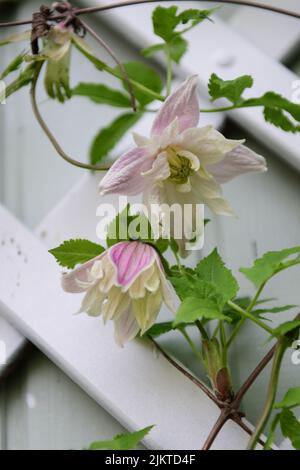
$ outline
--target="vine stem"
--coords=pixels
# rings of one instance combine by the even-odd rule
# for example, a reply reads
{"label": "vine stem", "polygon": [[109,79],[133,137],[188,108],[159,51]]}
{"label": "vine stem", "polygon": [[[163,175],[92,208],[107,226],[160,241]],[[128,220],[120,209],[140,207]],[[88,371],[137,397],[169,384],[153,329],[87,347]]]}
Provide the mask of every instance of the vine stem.
{"label": "vine stem", "polygon": [[247,379],[238,391],[235,397],[234,402],[235,406],[238,408],[244,396],[257,378],[274,356],[276,349],[276,345],[271,348],[271,350],[264,357],[249,376]]}
{"label": "vine stem", "polygon": [[254,316],[247,310],[242,309],[242,308],[233,302],[232,301],[228,301],[228,305],[239,313],[246,319],[248,319],[255,323],[263,329],[272,335],[273,335],[274,332],[272,328],[267,325],[262,321]]}
{"label": "vine stem", "polygon": [[[227,349],[231,345],[237,335],[244,324],[246,320],[246,318],[242,318],[238,323],[237,325],[231,334],[227,342]],[[265,282],[261,284],[254,297],[245,311],[250,312],[256,304],[265,286],[266,282]]]}
{"label": "vine stem", "polygon": [[229,418],[230,413],[227,409],[223,409],[220,414],[217,420],[209,434],[202,448],[202,450],[209,450],[214,442],[217,436]]}
{"label": "vine stem", "polygon": [[86,22],[82,20],[80,20],[80,21],[82,25],[85,29],[108,53],[114,60],[123,75],[124,80],[127,84],[129,93],[130,94],[132,107],[134,112],[138,111],[137,110],[136,100],[131,81],[130,80],[127,72],[124,66],[118,58],[112,49]]}
{"label": "vine stem", "polygon": [[[300,13],[295,12],[290,10],[262,3],[243,0],[219,0],[217,3],[222,4],[228,4],[244,6],[251,7],[264,10],[281,14],[297,18],[300,18]],[[74,10],[76,11],[73,12],[77,15],[90,14],[108,10],[118,8],[134,5],[149,3],[162,3],[168,0],[132,0],[130,1],[120,2],[109,5],[102,6],[96,7],[88,7]],[[0,23],[0,27],[20,26],[24,25],[28,25],[32,23],[32,19],[25,20],[15,21],[10,22]],[[63,18],[63,15],[56,15],[52,17],[52,20],[58,20]],[[215,0],[204,0],[210,2],[215,2],[216,4]],[[184,0],[177,0],[180,1],[186,1]]]}
{"label": "vine stem", "polygon": [[151,336],[147,336],[150,341],[152,342],[155,347],[163,356],[167,361],[179,371],[187,378],[191,381],[207,395],[213,402],[219,406],[221,404],[218,400],[210,390],[209,388],[205,386],[202,382],[195,377],[170,356],[168,354]]}
{"label": "vine stem", "polygon": [[249,442],[248,446],[248,450],[254,450],[257,444],[261,434],[264,430],[272,411],[276,396],[278,384],[281,365],[284,354],[288,346],[288,342],[285,337],[281,337],[278,341],[275,352],[267,396],[263,411],[255,430]]}
{"label": "vine stem", "polygon": [[58,153],[65,161],[72,165],[80,168],[92,170],[97,171],[105,171],[109,169],[111,165],[96,165],[86,164],[78,161],[66,154],[60,145],[57,141],[45,122],[40,112],[37,104],[36,95],[36,88],[38,80],[44,62],[41,62],[36,64],[36,69],[33,80],[32,80],[30,92],[32,108],[35,116],[39,124]]}

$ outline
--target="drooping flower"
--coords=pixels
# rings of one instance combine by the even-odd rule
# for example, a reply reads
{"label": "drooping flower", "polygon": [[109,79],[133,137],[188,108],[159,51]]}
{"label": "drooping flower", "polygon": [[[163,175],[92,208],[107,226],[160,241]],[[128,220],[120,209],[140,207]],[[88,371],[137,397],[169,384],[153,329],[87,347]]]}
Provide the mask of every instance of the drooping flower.
{"label": "drooping flower", "polygon": [[116,342],[122,346],[128,341],[134,338],[140,331],[143,335],[155,322],[163,303],[165,303],[171,311],[176,312],[173,304],[174,290],[167,280],[158,254],[152,246],[139,241],[124,241],[114,245],[102,254],[71,272],[63,275],[62,284],[65,291],[72,293],[87,292],[82,302],[80,312],[85,312],[91,316],[103,316],[105,322],[109,320],[114,320]]}
{"label": "drooping flower", "polygon": [[[151,210],[151,204],[172,206],[174,204],[190,204],[195,205],[205,204],[214,212],[221,215],[233,215],[233,211],[223,196],[220,184],[244,173],[266,171],[265,159],[243,145],[243,141],[226,139],[223,135],[211,126],[197,128],[200,115],[197,90],[198,76],[192,76],[187,79],[173,94],[169,96],[159,111],[154,121],[149,138],[134,134],[136,147],[118,159],[100,182],[100,194],[106,194],[113,193],[131,196],[143,193],[144,201]],[[192,220],[187,221],[190,225],[191,231],[195,236],[196,211],[193,211]]]}

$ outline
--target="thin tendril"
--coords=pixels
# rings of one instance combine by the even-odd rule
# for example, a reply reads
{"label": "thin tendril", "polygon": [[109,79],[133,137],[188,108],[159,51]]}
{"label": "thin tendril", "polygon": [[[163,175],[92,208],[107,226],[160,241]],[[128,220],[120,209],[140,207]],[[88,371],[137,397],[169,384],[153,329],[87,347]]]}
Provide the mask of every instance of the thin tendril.
{"label": "thin tendril", "polygon": [[36,98],[36,90],[37,84],[41,71],[44,62],[37,64],[37,65],[34,77],[31,86],[30,92],[32,108],[35,116],[42,129],[43,130],[58,153],[65,161],[72,165],[80,168],[87,169],[95,171],[107,171],[110,167],[110,165],[95,165],[83,163],[74,159],[65,153],[57,141],[45,122],[39,110]]}
{"label": "thin tendril", "polygon": [[[244,6],[251,7],[284,15],[296,18],[300,18],[300,13],[295,12],[291,10],[286,9],[265,4],[257,2],[253,2],[242,0],[220,0],[217,2],[214,0],[204,0],[202,1],[224,4],[228,4]],[[169,0],[132,0],[124,2],[104,6],[83,8],[74,10],[74,13],[79,16],[79,15],[95,13],[128,6],[149,3],[162,3]],[[24,20],[2,23],[0,23],[0,27],[20,26],[24,25],[28,25],[32,23],[31,19]],[[59,20],[65,17],[63,14],[52,16],[51,20]],[[186,1],[184,0],[177,0],[177,2]],[[197,0],[200,2],[203,0]]]}

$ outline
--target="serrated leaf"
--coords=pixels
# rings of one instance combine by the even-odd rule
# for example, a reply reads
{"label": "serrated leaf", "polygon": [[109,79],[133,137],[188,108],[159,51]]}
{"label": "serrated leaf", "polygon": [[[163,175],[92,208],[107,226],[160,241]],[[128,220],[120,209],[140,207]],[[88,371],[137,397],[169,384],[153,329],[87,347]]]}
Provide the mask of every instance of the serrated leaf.
{"label": "serrated leaf", "polygon": [[126,133],[129,129],[135,125],[141,117],[143,115],[140,113],[128,113],[120,116],[114,120],[111,124],[106,127],[101,129],[94,139],[91,146],[90,153],[90,161],[92,164],[96,164],[103,160],[115,146]]}
{"label": "serrated leaf", "polygon": [[275,404],[274,408],[278,409],[283,408],[292,408],[298,406],[300,406],[300,387],[296,387],[294,388],[290,388],[286,393],[282,401],[279,402]]}
{"label": "serrated leaf", "polygon": [[155,34],[163,39],[167,42],[173,38],[175,29],[181,21],[177,15],[178,7],[176,6],[172,6],[167,8],[159,6],[154,9],[152,16],[153,28]]}
{"label": "serrated leaf", "polygon": [[[204,10],[194,9],[188,9],[184,11],[177,15],[178,10],[177,6],[166,7],[158,6],[154,11],[152,16],[153,28],[155,34],[165,40],[166,43],[168,43],[173,39],[175,35],[179,35],[183,33],[207,19],[210,19],[210,15],[217,9]],[[189,27],[181,31],[175,30],[180,24],[187,25],[187,23]]]}
{"label": "serrated leaf", "polygon": [[75,239],[66,241],[59,246],[49,251],[56,259],[59,264],[63,267],[67,268],[72,269],[78,264],[82,264],[96,257],[106,250],[100,245],[92,242],[88,240],[80,239]]}
{"label": "serrated leaf", "polygon": [[[248,99],[243,102],[243,107],[256,106],[264,106],[264,116],[266,121],[287,132],[291,132],[295,133],[300,131],[300,126],[296,124],[300,122],[300,105],[291,101],[277,93],[270,91],[261,96],[262,97]],[[294,122],[289,117],[293,118]]]}
{"label": "serrated leaf", "polygon": [[138,444],[144,439],[147,434],[151,431],[154,426],[149,426],[137,432],[116,435],[112,440],[93,442],[87,450],[130,450],[135,449]]}
{"label": "serrated leaf", "polygon": [[213,319],[230,321],[230,319],[221,313],[219,307],[216,302],[212,300],[204,298],[188,297],[183,300],[176,314],[174,322],[174,327],[181,323],[190,323],[203,318],[211,320]]}
{"label": "serrated leaf", "polygon": [[236,296],[239,288],[238,284],[236,280],[229,269],[225,265],[218,252],[216,248],[211,254],[197,264],[195,271],[199,279],[207,281],[211,283],[214,287],[217,293],[223,297],[224,304],[229,300]]}
{"label": "serrated leaf", "polygon": [[92,83],[79,83],[72,91],[72,96],[81,96],[86,97],[98,104],[104,104],[109,105],[114,107],[127,108],[131,108],[131,103],[130,98],[123,93],[118,90],[113,89],[106,86],[107,85]]}
{"label": "serrated leaf", "polygon": [[283,110],[282,109],[274,108],[270,108],[266,107],[265,109],[264,107],[264,117],[266,121],[266,122],[270,123],[283,130],[286,132],[290,132],[295,133],[300,132],[300,125],[296,125],[285,115]]}
{"label": "serrated leaf", "polygon": [[269,108],[281,109],[287,112],[298,122],[300,122],[300,105],[291,101],[277,93],[271,91],[266,93],[262,96],[258,98],[252,98],[245,101],[244,104],[246,106],[252,106],[254,105],[259,106],[263,106]]}
{"label": "serrated leaf", "polygon": [[261,257],[257,259],[252,267],[248,268],[240,268],[240,272],[241,272],[257,287],[259,287],[273,276],[283,270],[295,265],[300,264],[300,247],[292,247],[294,248],[285,249],[277,251],[268,252]]}
{"label": "serrated leaf", "polygon": [[285,437],[289,438],[291,442],[295,449],[300,450],[300,423],[292,411],[288,409],[283,409],[280,415],[280,424],[282,433]]}
{"label": "serrated leaf", "polygon": [[241,76],[233,80],[224,80],[219,77],[214,73],[213,73],[210,78],[208,86],[209,93],[213,101],[219,98],[226,98],[230,101],[235,105],[240,104],[243,100],[242,95],[247,88],[251,88],[253,85],[253,78],[249,75]]}
{"label": "serrated leaf", "polygon": [[[163,88],[163,84],[161,79],[158,73],[151,67],[141,62],[134,61],[125,63],[123,65],[130,79],[141,84],[156,93],[160,94]],[[142,91],[138,88],[133,85],[133,90],[136,98],[142,107],[146,106],[148,104],[153,101],[153,97],[150,96]],[[122,84],[126,91],[128,91],[128,85],[123,79]],[[119,66],[115,69],[119,70]]]}

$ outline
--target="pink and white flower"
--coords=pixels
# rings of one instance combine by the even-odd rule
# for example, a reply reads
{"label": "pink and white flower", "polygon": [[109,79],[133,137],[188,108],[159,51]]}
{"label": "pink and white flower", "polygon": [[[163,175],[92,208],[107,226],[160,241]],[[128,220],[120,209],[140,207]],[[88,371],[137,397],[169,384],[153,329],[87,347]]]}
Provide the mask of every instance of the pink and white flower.
{"label": "pink and white flower", "polygon": [[[226,182],[239,175],[249,172],[259,172],[266,171],[266,163],[264,158],[244,146],[243,141],[226,139],[223,135],[211,126],[197,128],[199,117],[199,107],[197,90],[198,76],[191,76],[171,95],[167,99],[159,111],[154,121],[149,138],[134,134],[136,147],[121,157],[116,161],[100,183],[100,194],[106,194],[113,193],[131,196],[143,193],[145,204],[169,205],[178,204],[206,204],[213,212],[223,215],[233,215],[233,211],[223,196],[220,184]],[[193,227],[194,221],[188,222]]]}
{"label": "pink and white flower", "polygon": [[70,273],[63,274],[62,283],[64,290],[71,293],[87,292],[82,302],[80,312],[85,312],[91,316],[103,316],[104,321],[113,320],[115,327],[115,338],[117,343],[122,346],[128,341],[134,338],[140,331],[143,335],[155,322],[163,303],[167,305],[170,310],[175,313],[175,308],[173,302],[175,294],[171,285],[167,280],[158,254],[152,246],[139,241],[124,241],[116,244],[97,257],[81,266]]}

